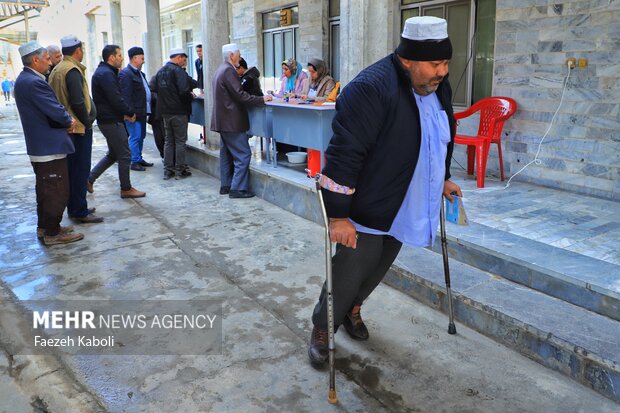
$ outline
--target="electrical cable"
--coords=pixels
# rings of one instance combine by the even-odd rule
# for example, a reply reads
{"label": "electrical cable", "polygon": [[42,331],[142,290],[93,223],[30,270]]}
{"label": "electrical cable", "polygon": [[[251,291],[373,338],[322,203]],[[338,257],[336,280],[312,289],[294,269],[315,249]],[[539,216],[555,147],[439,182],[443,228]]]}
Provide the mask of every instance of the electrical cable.
{"label": "electrical cable", "polygon": [[549,127],[547,129],[539,143],[537,151],[534,159],[525,165],[518,171],[510,177],[505,186],[505,188],[509,188],[511,180],[532,164],[540,165],[543,162],[538,158],[543,144],[548,134],[554,125],[554,121],[562,105],[570,76],[571,70],[574,70],[570,67],[570,63],[567,63],[567,68],[568,72],[565,79],[559,104],[555,112],[550,121]]}

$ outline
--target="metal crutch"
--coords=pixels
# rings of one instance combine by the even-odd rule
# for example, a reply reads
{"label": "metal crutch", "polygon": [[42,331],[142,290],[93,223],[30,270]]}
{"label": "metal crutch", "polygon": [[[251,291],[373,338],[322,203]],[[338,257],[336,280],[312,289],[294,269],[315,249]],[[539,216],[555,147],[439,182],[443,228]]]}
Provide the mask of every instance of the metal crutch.
{"label": "metal crutch", "polygon": [[332,404],[337,403],[337,396],[335,386],[335,337],[333,297],[332,288],[332,247],[329,232],[329,222],[319,182],[320,173],[315,175],[316,191],[319,199],[325,230],[325,254],[326,276],[327,308],[328,338],[329,364],[329,381],[328,402]]}
{"label": "metal crutch", "polygon": [[445,215],[444,200],[442,196],[440,211],[440,226],[442,250],[443,259],[444,275],[448,299],[449,321],[448,334],[456,334],[456,329],[454,321],[453,302],[450,280],[450,276],[448,260],[447,240],[445,228]]}

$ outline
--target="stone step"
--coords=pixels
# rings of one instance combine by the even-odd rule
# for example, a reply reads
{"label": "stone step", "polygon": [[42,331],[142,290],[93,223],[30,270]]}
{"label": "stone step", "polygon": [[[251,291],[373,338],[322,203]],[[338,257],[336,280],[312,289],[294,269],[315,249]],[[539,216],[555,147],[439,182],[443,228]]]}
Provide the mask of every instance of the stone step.
{"label": "stone step", "polygon": [[[450,257],[528,287],[616,320],[620,320],[620,280],[620,266],[576,253],[473,222],[466,226],[461,226],[448,223],[447,230]],[[441,243],[436,241],[433,250],[441,254]]]}
{"label": "stone step", "polygon": [[[450,260],[450,270],[457,330],[460,322],[552,369],[559,371],[575,380],[620,403],[620,322],[515,283],[455,260]],[[447,313],[448,306],[444,280],[443,262],[440,254],[421,248],[403,247],[395,263],[384,281],[388,284],[424,303]]]}

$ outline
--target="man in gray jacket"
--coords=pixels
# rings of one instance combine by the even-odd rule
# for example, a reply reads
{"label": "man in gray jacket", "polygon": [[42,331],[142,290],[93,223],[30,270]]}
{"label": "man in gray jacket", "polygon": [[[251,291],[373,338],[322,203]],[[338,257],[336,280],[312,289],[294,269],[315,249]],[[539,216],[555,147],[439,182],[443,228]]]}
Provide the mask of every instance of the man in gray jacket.
{"label": "man in gray jacket", "polygon": [[240,51],[237,44],[232,43],[222,46],[222,55],[224,61],[216,71],[212,84],[214,103],[211,121],[211,130],[220,133],[221,137],[220,158],[220,176],[221,182],[220,195],[229,194],[229,198],[250,198],[255,195],[249,191],[249,165],[251,157],[251,150],[248,143],[249,120],[246,106],[262,106],[266,102],[272,100],[271,96],[253,96],[243,90],[236,70],[239,66],[240,56]]}

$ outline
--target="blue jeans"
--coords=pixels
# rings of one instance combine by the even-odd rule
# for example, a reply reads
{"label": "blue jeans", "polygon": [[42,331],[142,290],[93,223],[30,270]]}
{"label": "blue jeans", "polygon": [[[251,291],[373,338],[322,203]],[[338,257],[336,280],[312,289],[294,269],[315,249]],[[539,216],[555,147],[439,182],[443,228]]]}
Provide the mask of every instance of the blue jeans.
{"label": "blue jeans", "polygon": [[125,125],[129,136],[128,140],[131,153],[131,163],[137,163],[143,160],[142,156],[143,144],[146,134],[146,119],[140,119],[133,122],[125,121]]}
{"label": "blue jeans", "polygon": [[75,147],[75,152],[67,156],[70,192],[67,210],[69,216],[81,218],[88,215],[88,207],[86,198],[87,186],[87,180],[90,172],[91,164],[93,129],[88,129],[84,135],[74,134],[70,134]]}

